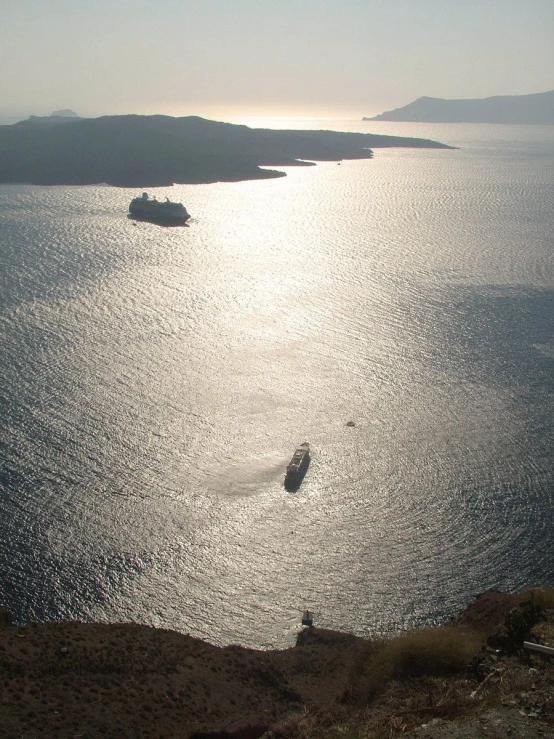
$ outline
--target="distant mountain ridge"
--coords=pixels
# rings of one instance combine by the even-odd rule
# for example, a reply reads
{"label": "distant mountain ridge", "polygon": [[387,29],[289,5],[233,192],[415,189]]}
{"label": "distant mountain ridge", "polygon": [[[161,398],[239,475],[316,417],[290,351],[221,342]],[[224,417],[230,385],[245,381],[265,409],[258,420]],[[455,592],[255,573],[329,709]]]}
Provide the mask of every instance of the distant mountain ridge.
{"label": "distant mountain ridge", "polygon": [[82,118],[76,113],[70,109],[63,109],[52,112],[51,117],[77,118]]}
{"label": "distant mountain ridge", "polygon": [[83,120],[83,118],[70,109],[63,110],[55,111],[49,116],[38,116],[32,115],[26,120],[22,121],[18,121],[18,124],[27,124],[32,123],[39,124],[52,125],[61,124],[69,122],[74,122],[78,120]]}
{"label": "distant mountain ridge", "polygon": [[284,176],[283,172],[265,168],[275,166],[306,166],[317,161],[331,161],[372,158],[372,147],[453,148],[430,140],[368,134],[319,131],[252,129],[246,126],[212,121],[193,116],[187,117],[124,115],[95,118],[61,117],[32,118],[9,126],[0,126],[0,183],[19,183],[49,185],[80,185],[104,183],[126,187],[168,186],[174,183],[190,184],[274,178]]}
{"label": "distant mountain ridge", "polygon": [[429,97],[421,97],[406,106],[383,113],[372,118],[364,117],[364,121],[434,122],[441,123],[452,122],[550,125],[554,125],[554,91],[516,96],[497,96],[480,99],[445,99]]}

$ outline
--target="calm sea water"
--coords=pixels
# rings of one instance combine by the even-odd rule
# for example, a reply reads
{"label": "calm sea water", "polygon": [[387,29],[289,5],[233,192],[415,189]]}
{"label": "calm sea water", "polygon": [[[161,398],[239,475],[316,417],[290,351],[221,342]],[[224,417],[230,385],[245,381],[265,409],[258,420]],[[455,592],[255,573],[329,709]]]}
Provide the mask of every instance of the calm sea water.
{"label": "calm sea water", "polygon": [[[127,220],[126,210],[136,191],[106,187],[0,186],[1,305],[1,491],[0,600],[22,619],[134,620],[191,633],[217,643],[279,648],[293,643],[304,607],[316,611],[316,625],[370,635],[444,620],[485,588],[517,589],[530,583],[554,582],[553,365],[554,127],[439,125],[308,121],[301,126],[430,137],[461,147],[456,151],[376,150],[375,159],[287,169],[288,177],[271,181],[164,188],[151,193],[183,201],[194,217],[189,227],[168,229]],[[313,461],[298,493],[283,490],[283,471],[296,445],[311,441]]]}

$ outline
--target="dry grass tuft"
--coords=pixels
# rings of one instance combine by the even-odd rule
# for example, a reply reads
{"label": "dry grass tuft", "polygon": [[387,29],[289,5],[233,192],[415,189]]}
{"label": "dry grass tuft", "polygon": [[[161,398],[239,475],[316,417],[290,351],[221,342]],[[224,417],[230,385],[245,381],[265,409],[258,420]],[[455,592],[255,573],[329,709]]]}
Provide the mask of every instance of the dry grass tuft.
{"label": "dry grass tuft", "polygon": [[554,589],[552,588],[540,586],[542,587],[536,587],[525,591],[518,595],[518,599],[519,605],[527,601],[532,600],[536,605],[548,610],[554,609]]}
{"label": "dry grass tuft", "polygon": [[370,700],[385,688],[391,680],[405,680],[413,678],[450,676],[465,671],[472,658],[479,650],[483,643],[483,636],[476,631],[454,627],[443,627],[426,629],[407,633],[371,649],[358,667],[358,675],[353,677],[353,695],[358,700],[365,701]]}

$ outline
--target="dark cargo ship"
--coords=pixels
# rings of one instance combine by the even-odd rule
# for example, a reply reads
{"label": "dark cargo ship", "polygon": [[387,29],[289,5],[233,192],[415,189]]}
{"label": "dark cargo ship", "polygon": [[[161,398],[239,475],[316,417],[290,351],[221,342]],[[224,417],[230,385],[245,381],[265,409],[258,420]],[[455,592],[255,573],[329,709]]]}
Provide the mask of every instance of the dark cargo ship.
{"label": "dark cargo ship", "polygon": [[308,442],[303,442],[295,451],[286,469],[286,472],[284,484],[287,489],[296,488],[300,485],[308,467],[310,462],[310,446]]}

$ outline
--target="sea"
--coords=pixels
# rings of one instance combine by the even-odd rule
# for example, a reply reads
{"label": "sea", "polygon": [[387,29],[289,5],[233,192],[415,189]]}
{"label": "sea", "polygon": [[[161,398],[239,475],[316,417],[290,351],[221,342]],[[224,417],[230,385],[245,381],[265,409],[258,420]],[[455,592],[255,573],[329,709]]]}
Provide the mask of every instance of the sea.
{"label": "sea", "polygon": [[[395,123],[329,120],[251,121],[269,127],[328,129],[431,138],[458,148],[452,150],[376,149],[374,159],[285,168],[281,179],[149,189],[150,195],[183,202],[193,217],[187,226],[173,229],[128,219],[128,204],[140,191],[103,186],[77,187],[0,186],[0,601],[20,622],[70,620],[141,623],[177,630],[222,646],[233,643],[263,649],[293,646],[305,608],[314,612],[314,625],[370,637],[448,622],[481,591],[492,588],[512,592],[533,584],[554,584],[554,126]],[[308,440],[313,458],[300,489],[291,493],[283,487],[284,470],[296,447]]]}

